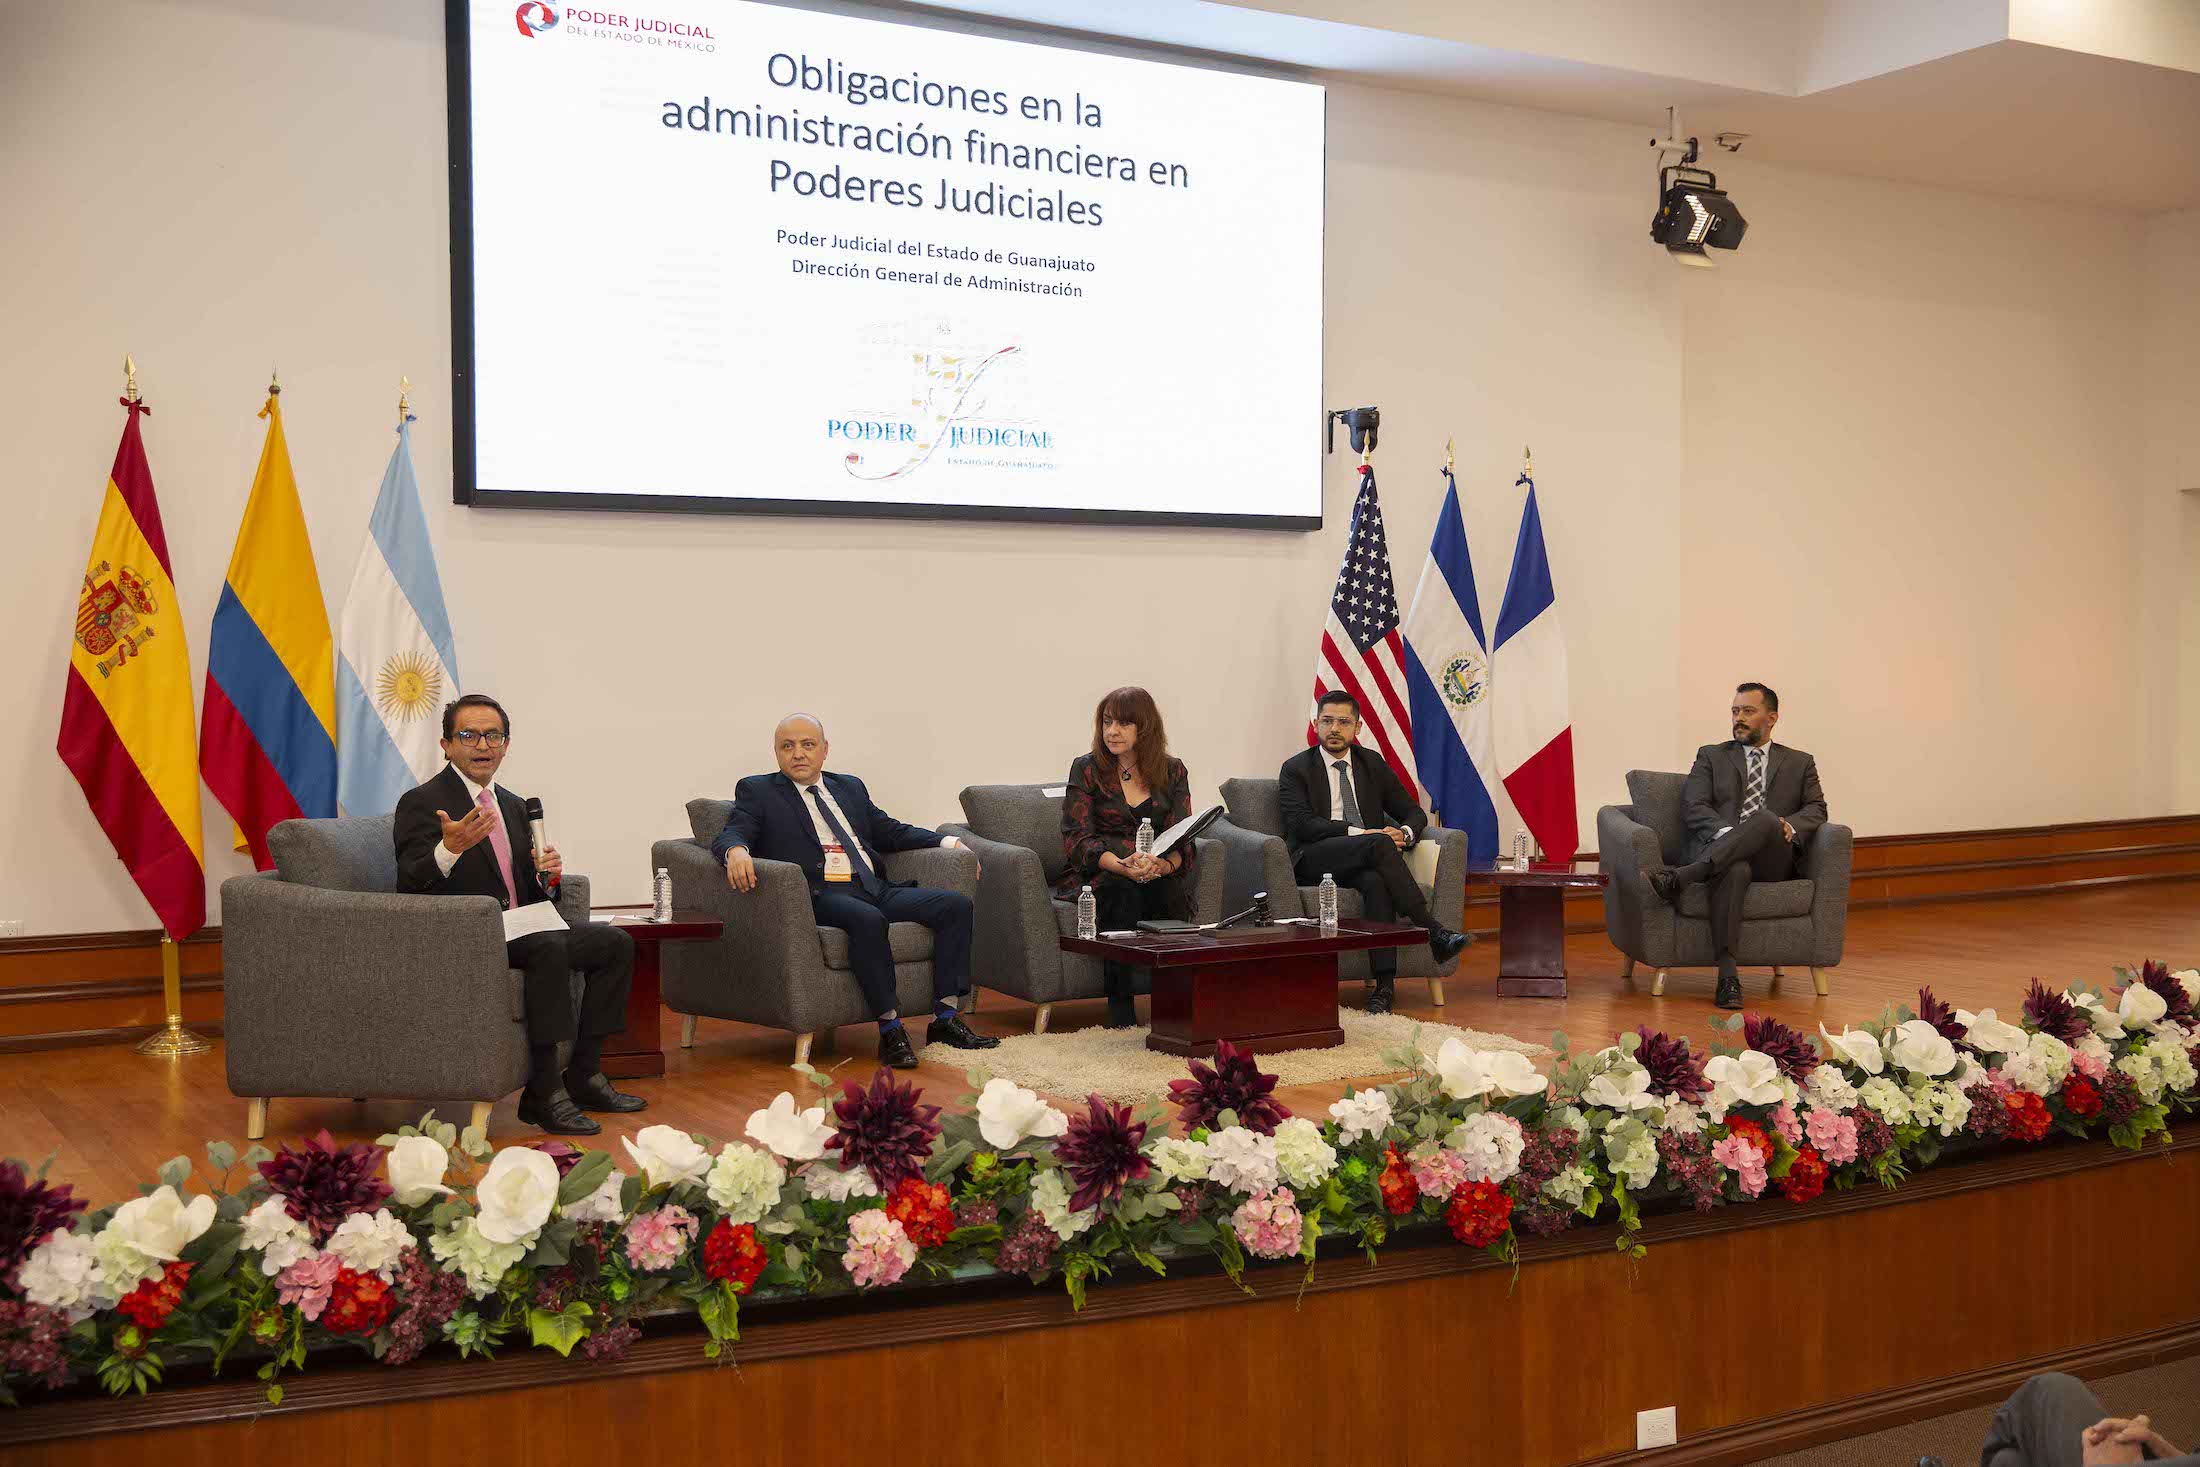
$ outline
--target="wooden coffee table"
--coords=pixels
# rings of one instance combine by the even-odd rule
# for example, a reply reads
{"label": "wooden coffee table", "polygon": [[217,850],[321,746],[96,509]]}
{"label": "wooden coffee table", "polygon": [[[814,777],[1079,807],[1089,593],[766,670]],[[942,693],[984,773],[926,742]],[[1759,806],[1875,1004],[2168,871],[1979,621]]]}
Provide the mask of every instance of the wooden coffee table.
{"label": "wooden coffee table", "polygon": [[1062,950],[1145,967],[1152,972],[1150,1049],[1178,1056],[1208,1057],[1223,1039],[1255,1053],[1342,1045],[1337,1005],[1338,953],[1425,943],[1426,931],[1409,924],[1345,918],[1331,937],[1310,926],[1235,928],[1216,933],[1148,934],[1116,938],[1060,938]]}
{"label": "wooden coffee table", "polygon": [[675,911],[670,921],[654,921],[645,909],[593,909],[590,920],[613,925],[628,933],[636,946],[624,1031],[605,1038],[602,1056],[602,1073],[609,1079],[645,1078],[664,1074],[666,1066],[662,1048],[660,946],[663,942],[717,938],[723,933],[722,921],[703,912]]}
{"label": "wooden coffee table", "polygon": [[1500,910],[1499,963],[1495,992],[1501,996],[1566,998],[1568,989],[1564,952],[1564,902],[1569,892],[1602,891],[1609,879],[1598,871],[1576,872],[1568,865],[1542,865],[1523,870],[1507,870],[1485,863],[1469,867],[1466,882],[1497,886]]}

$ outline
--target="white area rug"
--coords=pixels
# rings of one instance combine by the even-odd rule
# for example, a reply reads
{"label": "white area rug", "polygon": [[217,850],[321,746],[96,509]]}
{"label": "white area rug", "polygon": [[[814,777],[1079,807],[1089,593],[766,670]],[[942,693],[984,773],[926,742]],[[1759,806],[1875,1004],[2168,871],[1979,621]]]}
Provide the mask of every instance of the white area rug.
{"label": "white area rug", "polygon": [[[1170,1082],[1186,1076],[1186,1060],[1145,1048],[1148,1029],[1110,1030],[1095,1026],[1069,1032],[1006,1036],[997,1049],[969,1056],[969,1065],[1039,1092],[1073,1100],[1095,1093],[1123,1103],[1164,1095]],[[1339,1016],[1346,1043],[1335,1048],[1295,1050],[1258,1055],[1260,1070],[1277,1075],[1284,1086],[1350,1079],[1387,1077],[1399,1073],[1383,1056],[1411,1042],[1432,1056],[1447,1039],[1458,1038],[1475,1049],[1515,1051],[1537,1060],[1551,1057],[1550,1049],[1509,1037],[1395,1015],[1371,1015],[1346,1008]]]}

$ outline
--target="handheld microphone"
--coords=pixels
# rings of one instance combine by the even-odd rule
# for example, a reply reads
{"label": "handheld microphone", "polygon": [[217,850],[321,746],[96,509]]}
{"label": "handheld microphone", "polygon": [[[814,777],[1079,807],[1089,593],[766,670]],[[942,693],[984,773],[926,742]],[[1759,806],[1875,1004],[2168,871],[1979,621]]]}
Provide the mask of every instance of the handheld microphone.
{"label": "handheld microphone", "polygon": [[[528,797],[523,804],[530,825],[533,851],[537,861],[548,845],[545,823],[543,802],[537,797]],[[538,869],[538,876],[546,887],[554,889],[561,883],[557,875],[540,875]]]}

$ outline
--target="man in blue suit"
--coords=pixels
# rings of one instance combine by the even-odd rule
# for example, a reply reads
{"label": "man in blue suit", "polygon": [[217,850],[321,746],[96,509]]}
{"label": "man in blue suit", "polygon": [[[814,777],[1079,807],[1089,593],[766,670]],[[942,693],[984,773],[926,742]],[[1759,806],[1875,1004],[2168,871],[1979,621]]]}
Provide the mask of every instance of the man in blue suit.
{"label": "man in blue suit", "polygon": [[959,840],[895,820],[874,804],[860,779],[823,769],[829,748],[818,719],[806,714],[790,714],[774,730],[777,774],[749,776],[738,782],[731,819],[712,845],[734,891],[747,892],[756,886],[755,858],[784,861],[801,867],[808,880],[816,922],[847,933],[851,968],[880,1027],[880,1060],[897,1068],[913,1068],[918,1060],[900,1020],[887,926],[896,921],[920,923],[933,931],[934,1009],[925,1042],[963,1049],[990,1049],[1000,1042],[968,1027],[957,1008],[970,989],[974,903],[959,893],[887,881],[877,859],[883,853],[960,846]]}

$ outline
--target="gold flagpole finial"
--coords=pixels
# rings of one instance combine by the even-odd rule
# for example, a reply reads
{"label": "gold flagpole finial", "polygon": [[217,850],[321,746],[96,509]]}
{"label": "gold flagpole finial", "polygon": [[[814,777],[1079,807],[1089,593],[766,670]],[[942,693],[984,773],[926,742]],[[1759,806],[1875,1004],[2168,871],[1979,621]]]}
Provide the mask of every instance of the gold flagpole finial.
{"label": "gold flagpole finial", "polygon": [[401,375],[400,384],[400,395],[398,407],[399,427],[401,428],[410,419],[409,402],[409,391],[410,385],[409,376]]}
{"label": "gold flagpole finial", "polygon": [[270,384],[268,390],[270,396],[279,396],[281,389],[279,383],[279,375],[275,368],[271,366],[270,377]]}
{"label": "gold flagpole finial", "polygon": [[1454,450],[1454,441],[1453,437],[1447,437],[1445,461],[1445,467],[1447,474],[1455,469]]}
{"label": "gold flagpole finial", "polygon": [[1523,446],[1523,460],[1522,477],[1532,479],[1533,473],[1532,453],[1529,447]]}
{"label": "gold flagpole finial", "polygon": [[126,354],[125,363],[126,384],[125,395],[132,402],[138,401],[140,397],[134,361],[134,356]]}

